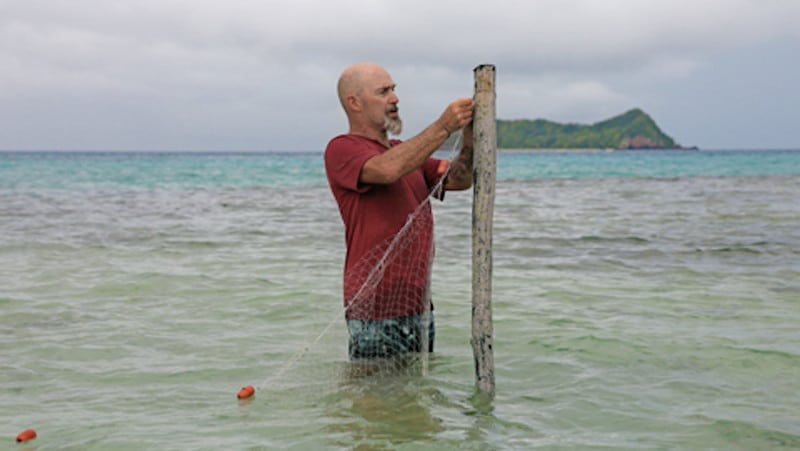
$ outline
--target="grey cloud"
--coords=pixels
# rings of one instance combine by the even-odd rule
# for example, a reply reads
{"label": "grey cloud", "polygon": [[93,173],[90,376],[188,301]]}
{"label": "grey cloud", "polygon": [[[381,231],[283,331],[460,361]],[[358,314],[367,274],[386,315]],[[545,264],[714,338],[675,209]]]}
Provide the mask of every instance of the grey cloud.
{"label": "grey cloud", "polygon": [[87,0],[64,2],[29,1],[0,3],[0,120],[10,125],[0,131],[0,148],[52,148],[319,149],[330,135],[346,129],[333,92],[336,78],[346,65],[366,59],[387,65],[398,83],[406,130],[420,129],[455,97],[471,94],[471,68],[486,61],[498,65],[498,112],[506,117],[545,116],[559,120],[590,121],[632,106],[651,106],[666,117],[678,114],[659,90],[664,85],[680,96],[679,83],[691,84],[699,69],[712,64],[721,54],[772,45],[794,46],[800,39],[795,23],[800,17],[800,3],[792,1],[704,0],[608,0],[601,2],[579,0],[495,1],[440,1],[368,2],[359,0],[276,2],[245,0],[223,2],[204,0],[114,2]]}

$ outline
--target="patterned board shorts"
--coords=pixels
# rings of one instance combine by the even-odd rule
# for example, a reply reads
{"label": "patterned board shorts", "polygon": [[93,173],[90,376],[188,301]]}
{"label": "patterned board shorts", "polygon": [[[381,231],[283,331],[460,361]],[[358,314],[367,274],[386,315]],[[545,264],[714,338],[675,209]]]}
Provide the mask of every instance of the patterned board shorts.
{"label": "patterned board shorts", "polygon": [[381,320],[348,320],[347,325],[349,332],[349,355],[351,360],[379,358],[385,358],[411,352],[421,352],[423,343],[423,333],[425,328],[426,318],[428,323],[428,352],[433,352],[435,334],[434,321],[432,311],[420,314]]}

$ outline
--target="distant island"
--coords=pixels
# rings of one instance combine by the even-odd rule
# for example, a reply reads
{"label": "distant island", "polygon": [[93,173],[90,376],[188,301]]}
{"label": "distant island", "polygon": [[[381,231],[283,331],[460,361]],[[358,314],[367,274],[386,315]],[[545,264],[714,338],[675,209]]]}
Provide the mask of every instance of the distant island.
{"label": "distant island", "polygon": [[591,125],[573,124],[563,124],[542,119],[532,120],[497,120],[497,144],[499,149],[679,149],[696,150],[696,147],[687,148],[678,144],[668,135],[661,130],[650,116],[640,109],[636,108],[618,116]]}

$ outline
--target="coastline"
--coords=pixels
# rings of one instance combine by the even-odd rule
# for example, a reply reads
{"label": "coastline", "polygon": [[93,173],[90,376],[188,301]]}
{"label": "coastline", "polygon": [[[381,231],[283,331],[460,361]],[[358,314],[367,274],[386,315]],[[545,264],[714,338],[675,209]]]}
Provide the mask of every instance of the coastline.
{"label": "coastline", "polygon": [[498,148],[497,151],[505,153],[567,153],[610,153],[618,151],[689,151],[699,151],[700,149],[696,147],[676,147],[674,148]]}

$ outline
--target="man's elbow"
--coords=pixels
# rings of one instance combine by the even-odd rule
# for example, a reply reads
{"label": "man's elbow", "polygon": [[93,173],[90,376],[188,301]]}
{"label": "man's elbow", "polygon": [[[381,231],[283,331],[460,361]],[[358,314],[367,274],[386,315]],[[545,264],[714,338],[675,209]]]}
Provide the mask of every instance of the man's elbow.
{"label": "man's elbow", "polygon": [[446,189],[450,191],[461,191],[466,190],[471,188],[473,184],[472,176],[468,178],[453,179],[449,179],[446,185]]}

